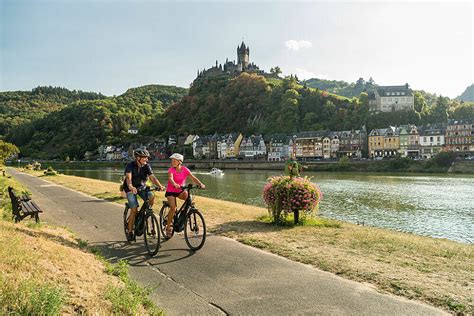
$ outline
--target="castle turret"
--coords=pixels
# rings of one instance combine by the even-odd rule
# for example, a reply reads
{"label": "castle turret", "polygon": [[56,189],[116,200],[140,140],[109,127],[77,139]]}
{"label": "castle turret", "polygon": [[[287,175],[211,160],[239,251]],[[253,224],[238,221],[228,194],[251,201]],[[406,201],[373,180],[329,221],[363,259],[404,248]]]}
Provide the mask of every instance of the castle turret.
{"label": "castle turret", "polygon": [[246,47],[245,43],[242,41],[240,48],[238,45],[237,50],[237,55],[238,59],[237,63],[239,67],[242,71],[244,71],[248,68],[249,62],[249,47]]}

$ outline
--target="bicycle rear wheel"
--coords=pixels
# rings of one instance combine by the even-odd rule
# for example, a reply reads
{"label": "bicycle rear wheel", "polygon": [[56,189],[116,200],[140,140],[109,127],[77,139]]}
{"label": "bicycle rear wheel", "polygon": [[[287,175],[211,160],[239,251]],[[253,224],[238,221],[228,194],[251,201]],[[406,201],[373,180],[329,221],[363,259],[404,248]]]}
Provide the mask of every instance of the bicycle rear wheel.
{"label": "bicycle rear wheel", "polygon": [[157,219],[155,215],[153,213],[145,215],[144,232],[144,240],[145,246],[149,254],[153,256],[157,253],[160,247],[160,227]]}
{"label": "bicycle rear wheel", "polygon": [[125,237],[128,238],[129,231],[128,228],[128,219],[130,215],[131,211],[127,204],[124,210],[123,217],[124,229]]}
{"label": "bicycle rear wheel", "polygon": [[[161,208],[159,216],[160,220],[160,231],[163,237],[163,238],[168,239],[167,235],[166,234],[166,227],[169,211],[170,213],[170,207],[167,205],[163,205],[163,207]],[[172,230],[172,235],[174,234],[174,230]]]}
{"label": "bicycle rear wheel", "polygon": [[202,248],[205,242],[206,238],[206,227],[203,215],[196,209],[192,209],[187,215],[186,219],[186,223],[184,233],[185,240],[188,246],[191,250],[196,251]]}

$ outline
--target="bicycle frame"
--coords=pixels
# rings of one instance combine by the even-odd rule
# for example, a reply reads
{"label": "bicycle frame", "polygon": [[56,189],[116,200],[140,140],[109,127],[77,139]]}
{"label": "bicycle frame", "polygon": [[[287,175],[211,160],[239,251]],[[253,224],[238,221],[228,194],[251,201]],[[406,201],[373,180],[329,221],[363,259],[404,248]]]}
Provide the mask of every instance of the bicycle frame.
{"label": "bicycle frame", "polygon": [[171,236],[165,231],[169,218],[170,207],[168,201],[163,201],[163,206],[160,211],[160,231],[165,240],[170,239],[174,232],[180,232],[184,230],[184,238],[189,248],[194,251],[201,249],[206,239],[206,227],[203,215],[195,206],[193,199],[193,196],[190,191],[194,188],[199,188],[190,184],[189,185],[180,187],[188,192],[188,196],[179,209],[175,211],[175,213],[172,219],[172,226],[173,228]]}
{"label": "bicycle frame", "polygon": [[[144,219],[149,212],[153,212],[153,210],[149,203],[150,202],[147,199],[143,200],[143,203],[136,215],[135,220],[135,233],[138,231],[143,230]],[[151,192],[152,191],[156,191],[156,189],[153,189],[147,186],[147,187],[139,191]],[[139,233],[141,234],[135,234],[139,236],[144,232]]]}
{"label": "bicycle frame", "polygon": [[180,217],[185,218],[185,217],[189,211],[194,205],[193,197],[191,193],[192,188],[193,189],[197,187],[190,184],[186,186],[181,187],[189,193],[187,198],[181,206],[175,213],[173,217],[173,223],[172,221],[173,227],[177,232],[181,231],[183,229],[176,229],[177,228],[181,228],[177,225],[181,224],[179,222]]}

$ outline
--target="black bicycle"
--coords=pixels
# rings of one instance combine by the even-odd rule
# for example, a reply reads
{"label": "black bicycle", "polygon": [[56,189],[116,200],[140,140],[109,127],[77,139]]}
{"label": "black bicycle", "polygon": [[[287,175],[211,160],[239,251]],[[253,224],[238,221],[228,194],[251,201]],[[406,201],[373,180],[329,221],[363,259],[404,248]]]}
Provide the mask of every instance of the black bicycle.
{"label": "black bicycle", "polygon": [[[160,229],[158,221],[154,213],[152,208],[149,204],[148,201],[144,201],[140,209],[135,218],[134,229],[134,237],[144,235],[144,243],[147,250],[150,255],[153,256],[157,253],[160,247]],[[128,219],[130,215],[131,211],[127,201],[125,205],[124,215],[123,215],[125,236],[127,237],[129,233],[128,226]],[[150,188],[148,186],[138,190],[141,191],[147,192],[154,191],[159,191],[159,188]]]}
{"label": "black bicycle", "polygon": [[[201,187],[190,184],[186,186],[182,186],[182,190],[188,190],[188,197],[179,209],[175,213],[172,224],[173,228],[172,235],[176,232],[180,232],[184,230],[184,237],[187,244],[191,250],[196,251],[202,248],[206,239],[206,227],[203,215],[195,206],[191,192],[192,189],[200,188]],[[166,232],[166,225],[170,208],[169,203],[165,200],[159,214],[160,220],[160,228],[162,236],[166,239],[168,239]]]}

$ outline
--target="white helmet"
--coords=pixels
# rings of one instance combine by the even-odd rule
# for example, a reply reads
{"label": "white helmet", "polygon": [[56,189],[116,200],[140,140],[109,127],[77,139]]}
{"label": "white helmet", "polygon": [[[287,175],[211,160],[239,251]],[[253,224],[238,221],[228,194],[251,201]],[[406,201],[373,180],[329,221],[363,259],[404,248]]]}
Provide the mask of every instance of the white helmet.
{"label": "white helmet", "polygon": [[171,155],[170,158],[171,159],[175,159],[181,162],[182,164],[184,160],[184,156],[178,153],[175,153]]}

